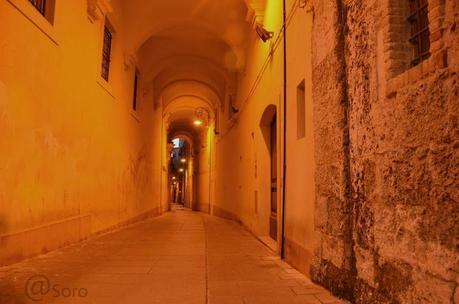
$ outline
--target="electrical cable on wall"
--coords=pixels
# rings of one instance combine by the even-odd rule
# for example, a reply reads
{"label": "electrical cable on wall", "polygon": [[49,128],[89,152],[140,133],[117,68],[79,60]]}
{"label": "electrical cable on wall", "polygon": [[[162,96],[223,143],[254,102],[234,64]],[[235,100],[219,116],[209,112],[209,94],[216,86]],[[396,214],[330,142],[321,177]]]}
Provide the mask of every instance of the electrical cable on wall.
{"label": "electrical cable on wall", "polygon": [[[244,111],[246,105],[253,96],[257,89],[273,56],[278,48],[283,37],[284,30],[286,31],[291,23],[299,7],[300,8],[305,8],[307,3],[310,2],[307,0],[295,0],[285,21],[279,31],[271,47],[271,49],[261,68],[257,74],[257,76],[251,87],[247,96],[243,101],[238,109],[238,115]],[[235,124],[236,123],[232,123],[225,132],[221,134],[218,141],[222,140],[232,129]]]}

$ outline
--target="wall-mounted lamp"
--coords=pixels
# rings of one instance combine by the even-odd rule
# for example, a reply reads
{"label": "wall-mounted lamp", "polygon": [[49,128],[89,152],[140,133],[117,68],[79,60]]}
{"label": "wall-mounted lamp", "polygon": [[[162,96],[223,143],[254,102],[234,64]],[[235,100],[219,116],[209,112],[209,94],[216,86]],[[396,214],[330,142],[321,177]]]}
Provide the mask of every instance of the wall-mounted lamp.
{"label": "wall-mounted lamp", "polygon": [[197,126],[202,126],[203,125],[203,121],[200,119],[195,119],[193,122],[194,125]]}
{"label": "wall-mounted lamp", "polygon": [[259,23],[257,23],[255,27],[255,29],[258,35],[263,42],[266,42],[274,37],[274,33],[269,31],[265,29],[263,25]]}
{"label": "wall-mounted lamp", "polygon": [[210,115],[209,111],[206,108],[200,107],[195,110],[195,118],[193,122],[194,125],[197,126],[201,126],[210,122]]}
{"label": "wall-mounted lamp", "polygon": [[[207,127],[210,123],[211,117],[209,110],[203,107],[200,107],[195,110],[195,117],[196,117],[193,122],[194,125],[198,127],[202,126],[203,125],[207,125]],[[214,129],[214,133],[215,135],[219,135],[220,134],[215,127]]]}

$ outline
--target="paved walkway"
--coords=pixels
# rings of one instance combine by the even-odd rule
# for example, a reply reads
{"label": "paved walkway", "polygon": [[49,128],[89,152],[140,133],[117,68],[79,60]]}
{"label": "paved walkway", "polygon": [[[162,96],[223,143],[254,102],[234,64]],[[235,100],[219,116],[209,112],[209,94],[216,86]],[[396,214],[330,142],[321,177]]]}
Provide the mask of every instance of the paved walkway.
{"label": "paved walkway", "polygon": [[190,211],[177,210],[173,212],[91,240],[18,264],[0,269],[0,304],[51,303],[75,303],[114,304],[118,303],[141,304],[145,303],[216,304],[239,304],[302,303],[306,304],[341,303],[325,290],[312,284],[309,280],[273,255],[273,253],[236,223]]}

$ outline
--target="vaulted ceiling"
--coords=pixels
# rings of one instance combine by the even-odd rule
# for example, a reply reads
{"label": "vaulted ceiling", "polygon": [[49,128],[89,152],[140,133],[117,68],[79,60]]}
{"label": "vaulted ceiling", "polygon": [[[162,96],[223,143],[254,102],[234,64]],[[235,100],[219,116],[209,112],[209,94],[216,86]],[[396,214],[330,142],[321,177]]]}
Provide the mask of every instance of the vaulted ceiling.
{"label": "vaulted ceiling", "polygon": [[197,103],[208,109],[212,116],[216,109],[224,102],[227,95],[237,90],[237,75],[245,67],[247,38],[255,21],[261,22],[266,0],[170,0],[166,1],[138,0],[120,1],[123,14],[126,36],[131,47],[130,53],[135,54],[144,82],[153,87],[155,102],[162,104],[172,126],[176,120],[181,126],[188,116],[191,121]]}

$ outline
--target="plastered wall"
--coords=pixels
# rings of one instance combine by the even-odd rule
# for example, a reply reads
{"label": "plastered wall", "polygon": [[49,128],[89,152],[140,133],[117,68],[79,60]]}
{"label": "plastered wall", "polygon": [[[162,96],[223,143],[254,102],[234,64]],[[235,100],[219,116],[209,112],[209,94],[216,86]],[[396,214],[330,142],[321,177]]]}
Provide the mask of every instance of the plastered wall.
{"label": "plastered wall", "polygon": [[[216,138],[216,196],[214,204],[214,214],[239,220],[254,233],[259,236],[269,236],[270,190],[269,150],[266,144],[260,124],[265,110],[268,106],[273,105],[278,109],[277,114],[281,113],[282,97],[283,70],[282,43],[277,49],[271,59],[264,73],[260,73],[273,45],[274,39],[264,44],[258,37],[254,29],[250,29],[246,43],[246,64],[244,69],[238,77],[238,93],[233,99],[233,104],[240,112],[228,115],[229,107],[225,107],[225,112],[220,113],[221,120],[220,125],[221,134]],[[267,1],[264,19],[264,25],[267,30],[276,32],[276,36],[282,25],[282,1]],[[254,83],[258,75],[262,76],[258,85],[255,88]],[[277,163],[280,170],[281,161]],[[279,128],[278,135],[282,134]]]}
{"label": "plastered wall", "polygon": [[[289,20],[287,32],[287,155],[285,211],[284,253],[285,259],[304,273],[309,274],[314,250],[317,244],[314,228],[315,190],[314,121],[313,113],[311,56],[312,30],[313,15],[310,3],[301,7],[293,1],[287,1],[287,16],[292,16]],[[304,83],[304,96],[305,108],[298,107],[298,102],[302,97],[298,93]],[[298,128],[305,128],[304,136],[298,136]],[[298,119],[300,111],[303,111],[304,121]]]}
{"label": "plastered wall", "polygon": [[[240,112],[232,115],[233,119],[222,121],[222,134],[217,137],[217,153],[215,214],[239,220],[256,235],[264,240],[269,239],[269,224],[271,196],[270,143],[267,137],[272,116],[266,113],[273,107],[277,120],[277,161],[278,240],[282,232],[282,218],[283,150],[284,92],[283,33],[280,32],[283,20],[282,11],[282,1],[267,1],[264,18],[264,28],[275,33],[273,39],[265,43],[260,40],[253,29],[247,44],[247,61],[245,69],[239,79],[239,92],[233,104]],[[316,242],[314,232],[314,202],[315,198],[314,179],[314,141],[311,63],[311,46],[312,12],[309,7],[300,8],[297,1],[286,1],[288,22],[287,33],[287,149],[287,162],[285,221],[285,259],[308,274]],[[297,87],[303,80],[305,84],[306,100],[305,119],[306,137],[297,140]],[[281,243],[277,243],[274,248],[277,252],[281,252]],[[262,68],[271,51],[273,51],[266,67]],[[228,112],[222,112],[220,117],[228,117]],[[258,84],[254,85],[258,76]]]}
{"label": "plastered wall", "polygon": [[[86,1],[56,1],[54,26],[48,25],[49,31],[38,25],[46,22],[36,11],[23,10],[28,1],[0,1],[0,10],[0,142],[0,264],[8,263],[56,248],[133,219],[158,213],[156,183],[151,175],[155,168],[151,133],[150,106],[141,89],[138,112],[133,114],[131,107],[133,90],[134,64],[126,62],[122,19],[115,15],[109,15],[115,29],[109,85],[104,84],[100,78],[100,67],[103,18],[92,22],[88,18]],[[117,8],[118,2],[113,0],[113,7]],[[34,239],[33,243],[24,241]]]}

